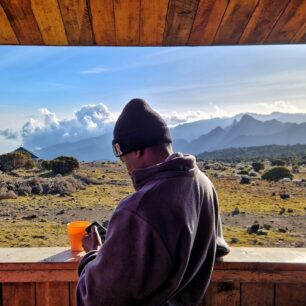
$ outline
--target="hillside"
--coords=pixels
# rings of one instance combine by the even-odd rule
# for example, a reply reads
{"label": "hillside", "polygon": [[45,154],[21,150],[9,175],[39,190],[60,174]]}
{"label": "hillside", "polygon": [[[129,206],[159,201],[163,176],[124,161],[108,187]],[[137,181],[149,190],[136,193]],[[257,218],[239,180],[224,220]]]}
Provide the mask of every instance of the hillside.
{"label": "hillside", "polygon": [[306,145],[296,144],[298,145],[285,145],[287,146],[279,145],[275,145],[259,146],[236,148],[231,148],[220,150],[202,153],[197,155],[197,159],[210,160],[230,161],[245,160],[270,159],[283,158],[288,158],[292,157],[296,158],[301,159],[306,155]]}

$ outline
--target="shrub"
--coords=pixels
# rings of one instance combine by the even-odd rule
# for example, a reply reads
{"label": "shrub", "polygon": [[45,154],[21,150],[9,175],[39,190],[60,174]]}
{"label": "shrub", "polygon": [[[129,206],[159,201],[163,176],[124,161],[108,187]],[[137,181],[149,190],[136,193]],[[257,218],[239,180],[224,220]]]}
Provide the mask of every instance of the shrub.
{"label": "shrub", "polygon": [[265,167],[265,165],[263,163],[259,162],[254,162],[253,161],[252,166],[254,170],[254,171],[259,172],[259,171],[264,169]]}
{"label": "shrub", "polygon": [[40,165],[41,169],[47,170],[51,170],[51,166],[49,161],[45,160],[43,161],[42,161]]}
{"label": "shrub", "polygon": [[288,168],[284,167],[275,167],[265,172],[262,176],[262,178],[269,181],[278,181],[284,178],[288,178],[292,180],[293,176]]}
{"label": "shrub", "polygon": [[79,168],[79,164],[78,160],[73,157],[60,156],[50,162],[50,168],[53,172],[54,174],[58,174],[65,175],[70,173],[74,170],[78,168]]}
{"label": "shrub", "polygon": [[272,166],[285,166],[286,164],[287,163],[283,160],[279,159],[274,159],[276,160],[272,160],[271,163]]}
{"label": "shrub", "polygon": [[34,167],[34,163],[31,158],[29,154],[25,153],[17,152],[11,152],[13,153],[9,153],[1,155],[0,156],[0,170],[4,172],[10,172],[10,171],[22,168],[29,169]]}
{"label": "shrub", "polygon": [[249,171],[245,170],[242,170],[240,171],[236,174],[243,175],[249,175]]}
{"label": "shrub", "polygon": [[0,200],[9,199],[16,199],[18,196],[13,191],[9,191],[4,193],[0,192]]}

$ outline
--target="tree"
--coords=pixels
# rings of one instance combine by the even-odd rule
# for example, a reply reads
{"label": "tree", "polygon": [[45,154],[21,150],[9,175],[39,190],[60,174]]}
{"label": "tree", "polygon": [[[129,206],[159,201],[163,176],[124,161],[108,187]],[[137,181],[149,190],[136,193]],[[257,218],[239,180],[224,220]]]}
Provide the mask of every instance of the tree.
{"label": "tree", "polygon": [[253,161],[252,166],[254,170],[254,171],[259,172],[259,171],[264,169],[265,167],[264,163],[260,162],[254,162]]}
{"label": "tree", "polygon": [[30,169],[34,167],[34,163],[31,158],[29,154],[25,152],[11,152],[13,153],[9,153],[1,155],[0,156],[0,170],[4,172],[10,172],[10,171],[22,168],[26,169]]}
{"label": "tree", "polygon": [[283,160],[280,159],[276,159],[271,161],[271,166],[285,166],[286,164],[287,163]]}
{"label": "tree", "polygon": [[73,157],[61,156],[55,159],[50,161],[49,163],[50,165],[50,169],[52,170],[54,174],[60,174],[65,175],[70,173],[74,170],[78,168],[79,168],[79,163],[77,159]]}
{"label": "tree", "polygon": [[278,181],[284,178],[294,179],[293,178],[293,176],[288,168],[284,167],[274,167],[266,172],[262,175],[262,179],[270,181]]}

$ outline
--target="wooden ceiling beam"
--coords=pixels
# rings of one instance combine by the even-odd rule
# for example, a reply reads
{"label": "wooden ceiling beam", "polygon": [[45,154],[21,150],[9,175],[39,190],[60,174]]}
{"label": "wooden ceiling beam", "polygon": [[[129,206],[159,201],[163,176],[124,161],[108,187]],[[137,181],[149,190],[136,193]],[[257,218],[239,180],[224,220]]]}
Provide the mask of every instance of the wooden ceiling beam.
{"label": "wooden ceiling beam", "polygon": [[163,37],[165,29],[167,12],[168,10],[169,0],[141,0],[141,12],[140,17],[141,15],[140,32],[140,44],[146,46],[154,46],[163,44]]}
{"label": "wooden ceiling beam", "polygon": [[245,29],[240,39],[239,43],[244,44],[254,44],[258,43],[262,44],[270,33],[280,17],[284,11],[289,1],[289,0],[284,1],[274,0],[260,0]]}
{"label": "wooden ceiling beam", "polygon": [[222,20],[222,21],[215,38],[212,44],[219,45],[234,45],[238,44],[241,37],[252,15],[255,10],[259,0],[234,0],[230,1]]}
{"label": "wooden ceiling beam", "polygon": [[59,5],[67,37],[68,41],[70,45],[95,45],[95,41],[94,38],[88,9],[86,0],[58,0]]}
{"label": "wooden ceiling beam", "polygon": [[39,28],[45,44],[48,45],[68,45],[68,41],[66,35],[65,29],[57,0],[47,0],[49,1],[41,0],[31,0],[31,6]]}
{"label": "wooden ceiling beam", "polygon": [[0,4],[3,8],[9,21],[20,44],[27,45],[43,45],[44,43],[41,33],[31,7],[31,1],[29,0],[17,1],[19,0],[0,0]]}
{"label": "wooden ceiling beam", "polygon": [[92,23],[95,39],[97,45],[105,45],[116,46],[116,32],[115,25],[114,4],[113,0],[89,0],[89,6],[91,13],[92,19]]}
{"label": "wooden ceiling beam", "polygon": [[10,23],[1,5],[0,6],[0,44],[6,45],[11,44],[19,44],[18,40]]}
{"label": "wooden ceiling beam", "polygon": [[201,0],[199,4],[197,12],[189,40],[189,45],[211,45],[217,32],[225,12],[228,5],[228,0]]}
{"label": "wooden ceiling beam", "polygon": [[[280,43],[287,43],[296,42],[293,40],[298,38],[296,36],[301,29],[305,26],[306,22],[306,0],[291,0],[281,16],[277,22],[275,26],[265,41],[265,43],[269,43],[273,44]],[[303,38],[303,34],[300,38],[301,39]]]}
{"label": "wooden ceiling beam", "polygon": [[140,8],[141,10],[140,0],[114,0],[115,25],[116,33],[116,41],[118,46],[136,46],[140,44]]}
{"label": "wooden ceiling beam", "polygon": [[163,42],[164,45],[187,45],[190,35],[196,14],[198,8],[199,0],[170,0],[166,21],[166,25],[165,30]]}

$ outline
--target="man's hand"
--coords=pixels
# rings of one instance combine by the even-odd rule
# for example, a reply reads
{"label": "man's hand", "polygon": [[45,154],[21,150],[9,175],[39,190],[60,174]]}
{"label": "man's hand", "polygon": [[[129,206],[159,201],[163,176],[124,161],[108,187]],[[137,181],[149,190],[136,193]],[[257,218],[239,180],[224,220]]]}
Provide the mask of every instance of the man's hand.
{"label": "man's hand", "polygon": [[91,231],[90,233],[85,235],[82,240],[82,245],[86,253],[90,251],[96,250],[97,251],[102,247],[102,243],[101,238],[99,234],[96,226],[92,226]]}

